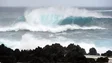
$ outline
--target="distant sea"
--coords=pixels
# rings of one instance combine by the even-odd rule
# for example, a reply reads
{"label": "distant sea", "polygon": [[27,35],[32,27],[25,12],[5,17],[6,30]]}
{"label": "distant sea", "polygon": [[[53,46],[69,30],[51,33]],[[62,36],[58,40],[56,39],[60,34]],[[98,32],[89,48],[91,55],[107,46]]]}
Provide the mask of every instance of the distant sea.
{"label": "distant sea", "polygon": [[99,53],[103,53],[107,51],[108,50],[112,50],[112,12],[112,8],[90,8],[79,7],[81,8],[73,7],[44,7],[32,8],[8,7],[0,7],[0,44],[4,44],[9,47],[13,49],[19,48],[20,49],[33,49],[37,47],[38,46],[43,47],[48,44],[50,45],[54,43],[59,43],[64,46],[66,46],[70,44],[70,43],[74,43],[75,45],[79,45],[84,48],[85,48],[88,53],[90,47],[95,47]]}

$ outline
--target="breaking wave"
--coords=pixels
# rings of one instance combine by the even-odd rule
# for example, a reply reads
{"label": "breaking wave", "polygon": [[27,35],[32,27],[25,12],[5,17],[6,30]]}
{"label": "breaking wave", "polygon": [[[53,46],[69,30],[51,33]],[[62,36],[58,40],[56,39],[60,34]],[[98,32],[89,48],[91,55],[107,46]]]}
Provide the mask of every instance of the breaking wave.
{"label": "breaking wave", "polygon": [[[85,49],[88,54],[90,48],[92,47],[96,47],[94,48],[98,49],[99,54],[100,53],[103,53],[108,50],[111,50],[111,48],[104,47],[100,47],[96,46],[95,45],[91,40],[86,40],[88,41],[83,40],[79,41],[79,42],[68,39],[69,38],[62,37],[58,38],[60,37],[56,37],[55,39],[47,39],[41,38],[41,39],[37,37],[37,38],[32,35],[33,34],[27,33],[23,35],[22,36],[21,40],[14,40],[4,39],[0,39],[1,43],[4,43],[7,47],[11,47],[13,49],[19,48],[20,50],[27,49],[28,50],[29,49],[33,49],[37,47],[38,46],[44,47],[45,45],[49,44],[50,45],[55,43],[59,43],[64,46],[66,46],[70,44],[70,43],[74,43],[75,45],[79,45]],[[62,40],[59,38],[64,38]]]}
{"label": "breaking wave", "polygon": [[28,24],[24,23],[19,23],[17,24],[13,25],[15,26],[7,27],[0,27],[0,31],[16,31],[23,30],[36,31],[41,31],[54,32],[60,32],[70,30],[80,29],[83,30],[89,30],[94,29],[92,30],[99,29],[105,29],[105,28],[94,26],[86,27],[88,26],[83,26],[83,27],[76,25],[65,25],[61,26],[49,27],[38,25],[40,26],[36,25],[38,26],[32,26]]}
{"label": "breaking wave", "polygon": [[22,22],[18,22],[15,24],[10,25],[12,26],[6,27],[0,27],[0,31],[15,31],[22,30],[37,31],[41,31],[56,32],[60,32],[70,30],[80,29],[84,30],[93,29],[105,29],[105,28],[98,26],[94,25],[90,25],[88,26],[85,24],[90,24],[91,21],[91,24],[93,20],[99,18],[99,19],[106,18],[104,19],[108,18],[112,18],[111,16],[105,16],[102,14],[97,12],[91,11],[85,9],[73,8],[69,8],[59,7],[57,8],[53,7],[49,7],[47,8],[40,8],[29,10],[27,10],[24,14],[24,16],[21,16],[19,20],[24,21]]}

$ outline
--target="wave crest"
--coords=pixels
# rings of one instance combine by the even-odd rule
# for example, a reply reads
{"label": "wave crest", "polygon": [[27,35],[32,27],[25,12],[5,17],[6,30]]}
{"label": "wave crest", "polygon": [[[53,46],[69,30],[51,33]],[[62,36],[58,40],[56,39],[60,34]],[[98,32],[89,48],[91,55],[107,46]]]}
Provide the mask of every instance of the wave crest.
{"label": "wave crest", "polygon": [[75,30],[79,29],[84,30],[89,30],[94,29],[92,30],[99,29],[106,29],[101,27],[95,26],[86,27],[88,26],[81,26],[83,27],[76,25],[70,25],[56,26],[52,27],[46,26],[48,27],[40,25],[34,26],[27,24],[29,23],[22,22],[20,23],[18,23],[12,26],[8,27],[0,27],[0,31],[16,31],[23,30],[36,31],[42,31],[47,32],[45,31],[50,32],[56,33],[54,32],[60,32],[70,30]]}
{"label": "wave crest", "polygon": [[[91,25],[87,26],[85,24],[90,22],[94,19],[92,18],[112,18],[111,16],[105,16],[100,13],[94,12],[95,11],[90,11],[85,9],[73,8],[67,8],[61,7],[57,8],[53,7],[49,7],[47,8],[43,8],[33,9],[29,11],[28,9],[26,12],[25,12],[23,17],[20,17],[19,21],[18,23],[14,24],[10,25],[12,26],[6,27],[0,27],[0,31],[15,31],[22,30],[37,31],[41,31],[56,32],[60,32],[70,30],[80,29],[84,30],[93,29],[106,29],[95,25]],[[22,21],[24,22],[19,22]],[[82,25],[84,26],[81,26]]]}
{"label": "wave crest", "polygon": [[50,7],[46,8],[42,8],[34,9],[30,11],[26,11],[24,15],[27,23],[29,23],[33,25],[43,24],[44,25],[58,25],[59,22],[60,24],[60,22],[68,17],[72,16],[73,17],[87,17],[102,18],[112,18],[111,16],[105,16],[102,14],[94,11],[90,11],[85,9],[73,8],[66,8],[62,7],[56,8],[58,7],[54,8],[56,7]]}

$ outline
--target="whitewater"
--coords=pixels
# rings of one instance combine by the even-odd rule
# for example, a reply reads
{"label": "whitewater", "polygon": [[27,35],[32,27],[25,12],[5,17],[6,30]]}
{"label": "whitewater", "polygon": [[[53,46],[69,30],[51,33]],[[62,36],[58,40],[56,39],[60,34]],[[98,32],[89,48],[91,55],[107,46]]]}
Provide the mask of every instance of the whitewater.
{"label": "whitewater", "polygon": [[[38,8],[24,8],[26,9],[21,8],[16,8],[20,10],[21,9],[21,11],[16,10],[8,8],[9,11],[6,11],[7,7],[0,10],[0,41],[1,45],[2,43],[9,47],[10,47],[13,49],[17,48],[22,49],[33,49],[38,46],[42,46],[43,47],[48,44],[59,43],[62,45],[66,46],[71,43],[77,44],[86,49],[87,53],[89,50],[89,48],[93,47],[97,48],[97,49],[99,53],[104,52],[108,49],[111,49],[112,33],[111,34],[112,28],[111,30],[112,22],[112,9],[104,9],[102,10],[98,9],[90,10],[92,9],[83,8],[65,7],[42,7]],[[2,11],[3,10],[5,10],[5,11]]]}

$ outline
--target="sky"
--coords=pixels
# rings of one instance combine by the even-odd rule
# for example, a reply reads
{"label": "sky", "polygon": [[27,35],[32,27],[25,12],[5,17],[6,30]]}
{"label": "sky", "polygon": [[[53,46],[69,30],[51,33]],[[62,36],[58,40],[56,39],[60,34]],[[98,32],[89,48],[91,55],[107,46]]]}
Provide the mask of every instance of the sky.
{"label": "sky", "polygon": [[112,7],[112,0],[0,0],[0,7],[33,7],[46,6],[70,6],[83,7]]}

